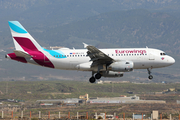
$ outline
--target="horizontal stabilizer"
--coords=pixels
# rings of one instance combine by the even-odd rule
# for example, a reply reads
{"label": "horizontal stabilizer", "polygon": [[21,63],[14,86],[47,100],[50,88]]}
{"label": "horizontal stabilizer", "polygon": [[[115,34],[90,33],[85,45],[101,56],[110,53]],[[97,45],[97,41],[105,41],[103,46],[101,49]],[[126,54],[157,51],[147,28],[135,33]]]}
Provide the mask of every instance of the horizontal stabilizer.
{"label": "horizontal stabilizer", "polygon": [[14,50],[14,53],[17,55],[15,56],[27,58],[31,58],[32,56],[22,51],[16,50]]}

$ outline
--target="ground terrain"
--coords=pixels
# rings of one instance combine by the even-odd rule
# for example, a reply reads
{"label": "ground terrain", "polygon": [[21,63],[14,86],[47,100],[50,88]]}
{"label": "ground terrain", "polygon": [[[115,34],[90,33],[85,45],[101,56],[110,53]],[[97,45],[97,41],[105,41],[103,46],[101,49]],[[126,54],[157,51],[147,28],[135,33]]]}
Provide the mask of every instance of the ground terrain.
{"label": "ground terrain", "polygon": [[[176,103],[176,100],[180,100],[180,94],[179,92],[180,88],[180,84],[178,83],[165,84],[159,83],[143,84],[145,83],[122,83],[100,84],[90,84],[89,82],[77,81],[65,81],[61,80],[51,81],[18,81],[0,82],[0,89],[1,93],[0,98],[3,99],[18,99],[24,101],[19,103],[7,102],[3,102],[4,105],[10,104],[13,106],[18,105],[20,109],[14,110],[14,116],[19,117],[22,110],[24,111],[24,116],[28,117],[31,110],[33,117],[38,118],[38,111],[42,111],[42,116],[48,118],[48,112],[49,110],[52,118],[57,118],[60,110],[62,117],[67,117],[69,112],[72,117],[76,115],[79,111],[79,115],[86,116],[86,112],[88,112],[88,115],[92,117],[96,113],[94,112],[100,113],[105,112],[108,114],[112,114],[116,113],[117,116],[122,117],[124,112],[127,117],[132,117],[132,113],[138,114],[142,114],[142,113],[146,114],[146,118],[150,117],[151,111],[156,110],[163,114],[163,118],[169,118],[169,114],[172,114],[172,117],[177,117],[179,113],[180,109],[180,105]],[[140,99],[147,100],[162,100],[166,101],[166,104],[87,104],[78,104],[75,106],[50,106],[40,107],[36,101],[42,99],[50,99],[73,98],[77,98],[81,95],[87,94],[85,93],[89,93],[89,97],[116,97],[124,95],[129,96],[135,95],[140,96]],[[160,94],[158,93],[170,88],[176,88],[175,92],[169,92],[166,94]],[[7,107],[10,109],[5,112],[6,116],[12,117],[11,116],[12,107]],[[127,91],[133,91],[133,94],[128,94]],[[156,91],[158,94],[156,95]]]}

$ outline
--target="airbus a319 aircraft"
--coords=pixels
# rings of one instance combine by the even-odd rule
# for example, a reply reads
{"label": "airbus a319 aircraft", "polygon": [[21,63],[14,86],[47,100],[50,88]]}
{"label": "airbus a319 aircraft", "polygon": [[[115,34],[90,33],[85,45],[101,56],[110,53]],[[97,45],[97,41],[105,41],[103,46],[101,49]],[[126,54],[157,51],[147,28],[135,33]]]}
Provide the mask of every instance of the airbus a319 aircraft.
{"label": "airbus a319 aircraft", "polygon": [[172,57],[167,55],[166,53],[162,51],[157,49],[147,48],[123,48],[103,49],[99,49],[93,46],[83,43],[86,49],[72,49],[64,48],[56,50],[52,50],[46,49],[40,46],[36,41],[18,21],[9,21],[9,25],[15,47],[14,52],[8,54],[4,57],[24,63],[28,63],[37,65],[56,69],[71,70],[87,71],[91,71],[92,75],[89,80],[89,82],[94,83],[98,79],[102,77],[122,77],[125,72],[129,72],[134,70],[132,69],[147,69],[149,74],[148,78],[152,80],[151,69],[156,68],[166,67],[171,65],[175,63],[175,61]]}

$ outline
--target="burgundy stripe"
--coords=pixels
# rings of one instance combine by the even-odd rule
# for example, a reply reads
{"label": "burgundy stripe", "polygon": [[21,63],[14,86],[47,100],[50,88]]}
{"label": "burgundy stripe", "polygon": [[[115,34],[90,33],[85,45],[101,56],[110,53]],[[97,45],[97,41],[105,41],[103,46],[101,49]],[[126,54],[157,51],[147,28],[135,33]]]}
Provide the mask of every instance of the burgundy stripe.
{"label": "burgundy stripe", "polygon": [[30,39],[22,37],[14,37],[14,38],[23,49],[25,51],[30,55],[34,57],[32,57],[35,62],[42,66],[54,68],[54,66],[50,60],[40,51],[36,48],[36,47],[32,42]]}
{"label": "burgundy stripe", "polygon": [[27,63],[26,59],[22,57],[18,57],[14,54],[16,53],[9,53],[8,55],[11,59],[25,63]]}
{"label": "burgundy stripe", "polygon": [[52,63],[42,52],[38,51],[29,51],[28,53],[33,56],[33,60],[37,62],[38,64],[42,66],[54,68],[54,65]]}
{"label": "burgundy stripe", "polygon": [[28,52],[29,51],[38,51],[38,50],[35,45],[34,45],[30,39],[22,37],[14,37],[14,38],[18,43],[24,50],[24,51]]}

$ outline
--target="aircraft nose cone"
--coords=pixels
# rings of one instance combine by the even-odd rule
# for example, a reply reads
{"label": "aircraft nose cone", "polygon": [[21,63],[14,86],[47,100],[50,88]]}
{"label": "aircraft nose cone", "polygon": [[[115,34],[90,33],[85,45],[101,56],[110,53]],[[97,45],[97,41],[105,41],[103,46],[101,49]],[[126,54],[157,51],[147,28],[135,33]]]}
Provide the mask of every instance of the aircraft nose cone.
{"label": "aircraft nose cone", "polygon": [[169,60],[170,64],[174,64],[175,63],[175,59],[171,57],[170,58]]}

